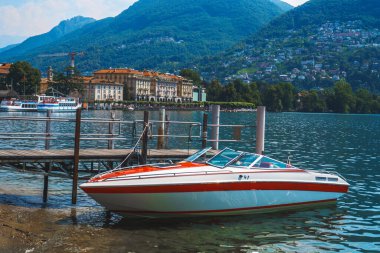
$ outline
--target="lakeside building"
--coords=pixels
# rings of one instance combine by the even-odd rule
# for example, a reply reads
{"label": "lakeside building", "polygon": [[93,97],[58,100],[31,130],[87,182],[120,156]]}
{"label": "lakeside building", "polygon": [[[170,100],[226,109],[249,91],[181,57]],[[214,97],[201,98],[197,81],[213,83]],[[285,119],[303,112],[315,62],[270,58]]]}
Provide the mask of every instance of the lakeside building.
{"label": "lakeside building", "polygon": [[89,102],[93,102],[97,100],[118,101],[123,101],[123,84],[121,83],[109,81],[104,80],[93,77],[83,77],[83,98]]}
{"label": "lakeside building", "polygon": [[94,72],[94,78],[108,82],[118,83],[124,85],[124,98],[128,100],[143,101],[177,102],[193,102],[193,84],[191,80],[188,80],[182,77],[169,74],[165,74],[149,71],[141,71],[130,69],[105,69]]}

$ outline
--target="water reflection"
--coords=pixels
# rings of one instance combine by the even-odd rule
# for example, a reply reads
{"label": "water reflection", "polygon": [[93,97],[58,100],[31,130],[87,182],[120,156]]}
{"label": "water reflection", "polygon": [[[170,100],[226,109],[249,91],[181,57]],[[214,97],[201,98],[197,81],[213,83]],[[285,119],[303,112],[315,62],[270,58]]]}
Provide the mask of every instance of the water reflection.
{"label": "water reflection", "polygon": [[[279,160],[286,161],[290,152],[293,165],[308,169],[320,169],[337,171],[345,177],[351,185],[349,192],[338,201],[337,205],[306,210],[237,217],[203,218],[183,220],[135,220],[124,219],[114,214],[108,217],[105,210],[79,190],[78,207],[71,206],[71,179],[49,177],[49,201],[46,209],[67,210],[68,214],[57,222],[57,226],[73,226],[80,231],[88,229],[102,237],[92,242],[96,248],[107,250],[111,248],[116,252],[300,252],[378,252],[380,247],[380,206],[379,202],[380,188],[380,158],[379,154],[380,132],[380,115],[303,114],[299,113],[269,113],[267,119],[265,153]],[[41,207],[43,179],[39,174],[19,172],[0,167],[0,203],[37,209]],[[221,113],[221,124],[254,124],[256,117],[254,113]],[[29,131],[44,132],[44,124],[13,122],[1,122],[5,126],[0,131],[11,129],[16,132],[23,128]],[[170,120],[202,121],[202,112],[170,112]],[[44,148],[44,142],[13,141],[1,144],[0,149],[17,147],[28,148]],[[230,147],[248,151],[254,151],[254,132],[245,132],[242,137],[249,142],[241,143],[231,143]],[[142,112],[117,112],[116,117],[127,120],[142,119]],[[91,117],[110,118],[110,111],[83,111],[83,117]],[[90,124],[81,129],[87,132],[96,132],[103,131],[104,125]],[[102,140],[98,142],[82,142],[82,148],[94,145],[104,149],[108,144]],[[170,147],[187,147],[187,139],[171,140]],[[230,129],[224,128],[220,130],[222,138],[230,138],[231,134]],[[73,144],[58,141],[53,143],[53,147],[68,147]],[[132,145],[130,140],[116,142],[116,147]],[[65,131],[71,126],[55,125],[54,130]],[[173,133],[184,134],[174,126],[169,130]],[[150,117],[158,120],[158,112],[153,112]],[[193,147],[201,146],[199,142],[193,141]],[[220,148],[224,147],[226,143],[221,143]],[[21,181],[23,188],[19,187]]]}

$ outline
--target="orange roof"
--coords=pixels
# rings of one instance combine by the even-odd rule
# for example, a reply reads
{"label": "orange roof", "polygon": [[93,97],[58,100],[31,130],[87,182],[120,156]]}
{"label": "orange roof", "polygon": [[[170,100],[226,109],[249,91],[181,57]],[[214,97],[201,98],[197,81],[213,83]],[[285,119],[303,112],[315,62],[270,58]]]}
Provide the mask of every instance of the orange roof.
{"label": "orange roof", "polygon": [[96,74],[142,74],[142,72],[136,70],[130,69],[102,69],[104,70],[99,70],[93,73]]}
{"label": "orange roof", "polygon": [[102,79],[93,78],[91,81],[92,84],[104,84],[119,85],[123,85],[122,83],[114,82],[108,80]]}
{"label": "orange roof", "polygon": [[102,69],[104,70],[99,70],[93,73],[96,74],[133,74],[142,76],[147,77],[154,77],[171,79],[179,81],[180,80],[184,80],[184,78],[182,77],[170,74],[165,74],[157,72],[151,71],[140,71],[132,69]]}
{"label": "orange roof", "polygon": [[9,71],[5,69],[0,69],[0,74],[5,75],[9,74]]}
{"label": "orange roof", "polygon": [[0,69],[9,69],[10,68],[12,64],[10,63],[0,63]]}
{"label": "orange roof", "polygon": [[0,63],[0,73],[1,75],[5,75],[9,74],[9,70],[12,64],[10,63]]}

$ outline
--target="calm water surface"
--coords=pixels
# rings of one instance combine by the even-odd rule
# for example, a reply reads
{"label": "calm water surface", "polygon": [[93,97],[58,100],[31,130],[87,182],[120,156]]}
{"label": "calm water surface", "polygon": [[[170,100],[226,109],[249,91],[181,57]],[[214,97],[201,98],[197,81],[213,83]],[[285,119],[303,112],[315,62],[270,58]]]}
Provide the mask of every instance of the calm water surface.
{"label": "calm water surface", "polygon": [[[152,252],[156,251],[165,252],[380,252],[380,115],[303,114],[299,113],[283,113],[279,114],[267,114],[267,127],[265,149],[267,155],[285,161],[290,154],[292,163],[296,166],[308,169],[336,170],[351,183],[350,192],[339,200],[337,204],[305,210],[237,217],[200,218],[184,220],[128,220],[116,215],[108,217],[103,209],[80,191],[77,209],[79,214],[75,222],[70,219],[62,221],[62,226],[90,226],[107,232],[108,238],[104,238],[103,246],[112,245],[113,252]],[[38,174],[16,172],[3,167],[0,171],[0,203],[41,208],[42,176]],[[71,209],[71,181],[64,178],[50,178],[49,202],[46,208],[59,209]],[[255,113],[221,113],[222,124],[253,124],[255,120]],[[44,132],[44,124],[3,121],[1,132],[11,129],[15,132],[22,130],[33,132]],[[0,149],[17,148],[29,149],[35,147],[43,149],[44,145],[43,141],[1,141]],[[201,121],[202,112],[170,112],[170,120]],[[229,145],[247,151],[254,151],[253,132],[247,132],[242,136],[250,142]],[[142,112],[118,112],[116,116],[129,120],[142,119]],[[83,125],[82,130],[87,133],[101,132],[105,125]],[[104,111],[83,112],[83,117],[109,117],[109,112]],[[83,142],[81,146],[105,148],[107,142]],[[69,125],[53,123],[53,131],[68,132]],[[73,147],[71,142],[53,141],[52,147]],[[185,138],[170,144],[171,148],[188,146]],[[132,141],[127,139],[116,143],[116,147],[132,145]],[[222,138],[231,138],[230,129],[221,129]],[[172,127],[171,134],[180,133],[185,131]],[[199,147],[199,142],[193,141],[192,147]],[[157,118],[157,113],[153,113],[152,118]],[[66,114],[67,117],[75,115]],[[23,188],[19,187],[21,181]],[[122,130],[127,131],[128,127]]]}

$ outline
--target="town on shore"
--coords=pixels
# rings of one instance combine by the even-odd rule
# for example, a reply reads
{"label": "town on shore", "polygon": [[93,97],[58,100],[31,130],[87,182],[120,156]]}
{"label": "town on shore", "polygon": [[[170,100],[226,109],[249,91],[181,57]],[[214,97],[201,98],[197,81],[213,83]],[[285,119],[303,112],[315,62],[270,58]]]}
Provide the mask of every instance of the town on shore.
{"label": "town on shore", "polygon": [[288,82],[282,82],[275,84],[270,84],[262,81],[250,82],[239,79],[232,80],[224,86],[217,79],[210,82],[204,81],[197,71],[190,69],[184,69],[177,75],[144,70],[138,70],[127,68],[115,68],[95,70],[91,76],[82,76],[78,70],[74,67],[67,68],[65,73],[55,71],[50,67],[42,74],[28,62],[21,61],[14,63],[0,63],[0,100],[8,99],[16,97],[24,98],[39,94],[46,94],[51,89],[81,101],[84,108],[102,109],[121,108],[119,109],[130,108],[153,109],[163,106],[169,109],[186,110],[207,110],[209,105],[216,104],[221,105],[222,110],[233,111],[239,110],[246,111],[254,110],[258,105],[265,105],[269,111],[278,112],[288,111],[354,113],[380,113],[380,96],[371,93],[362,87],[354,92],[349,83],[343,79],[338,80],[332,88],[309,90],[299,90],[292,84]]}

